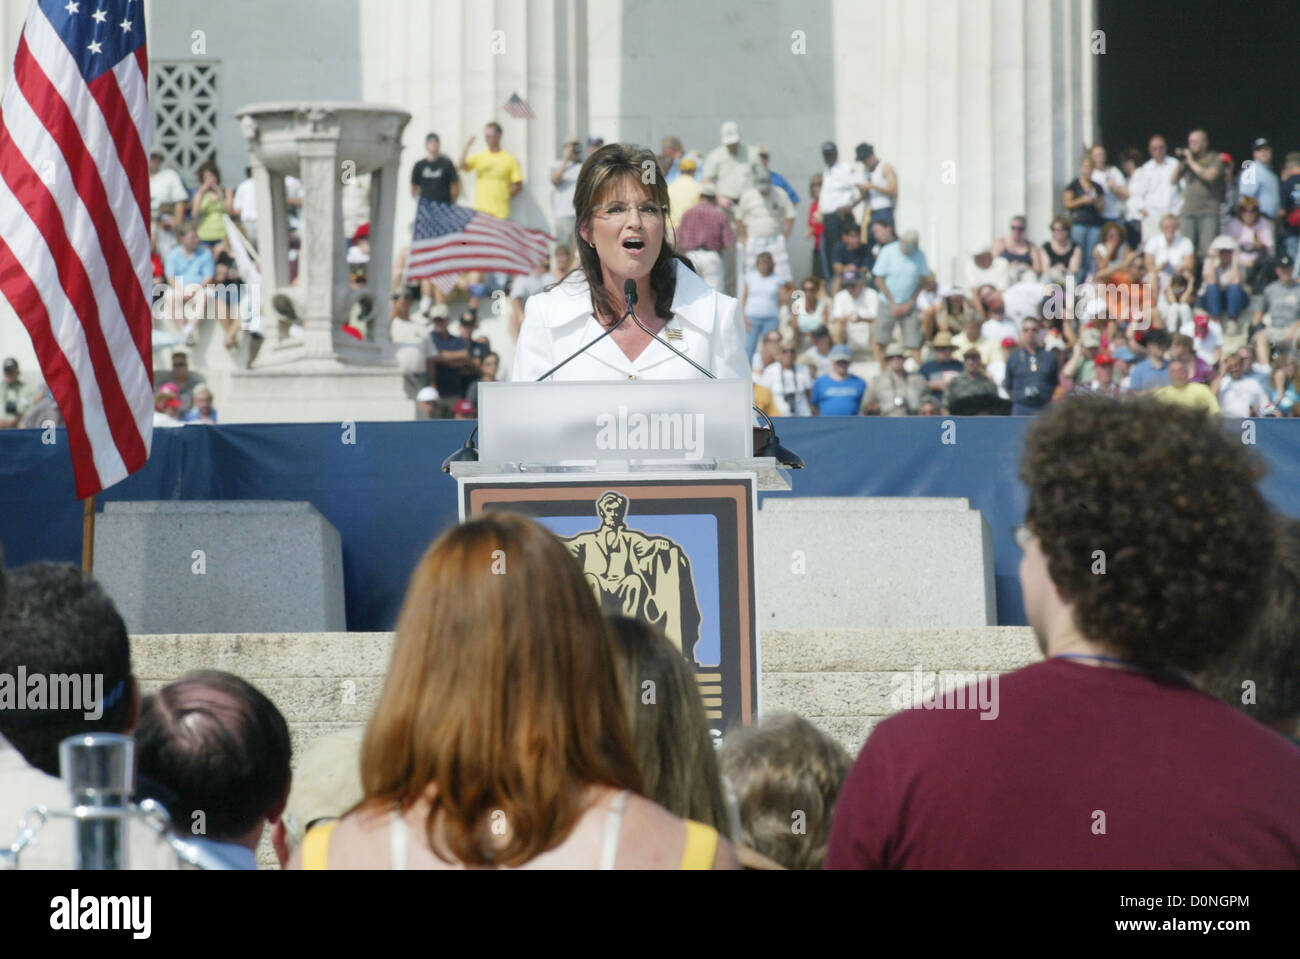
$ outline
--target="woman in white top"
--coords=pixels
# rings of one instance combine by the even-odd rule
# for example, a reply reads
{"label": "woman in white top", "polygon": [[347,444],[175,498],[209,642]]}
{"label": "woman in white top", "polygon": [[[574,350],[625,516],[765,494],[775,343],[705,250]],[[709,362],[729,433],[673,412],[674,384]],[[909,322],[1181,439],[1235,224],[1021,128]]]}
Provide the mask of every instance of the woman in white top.
{"label": "woman in white top", "polygon": [[[744,352],[744,319],[734,298],[715,292],[673,248],[664,226],[670,208],[665,179],[652,151],[616,142],[593,152],[583,165],[574,195],[575,221],[580,267],[548,290],[529,298],[515,353],[512,380],[518,382],[548,378],[562,380],[704,379],[696,368],[645,332],[625,314],[624,284],[633,279],[638,290],[635,314],[640,323],[719,378],[750,378],[749,359]],[[594,345],[553,373],[549,371],[587,344]],[[659,173],[649,185],[642,181],[646,163]]]}
{"label": "woman in white top", "polygon": [[[617,651],[597,599],[571,549],[531,519],[495,510],[443,533],[414,568],[397,626],[391,664],[363,740],[360,770],[363,800],[337,822],[311,828],[288,862],[291,869],[630,868],[737,868],[733,847],[713,826],[677,817],[649,800],[629,723]],[[510,575],[492,575],[493,557],[509,557]]]}

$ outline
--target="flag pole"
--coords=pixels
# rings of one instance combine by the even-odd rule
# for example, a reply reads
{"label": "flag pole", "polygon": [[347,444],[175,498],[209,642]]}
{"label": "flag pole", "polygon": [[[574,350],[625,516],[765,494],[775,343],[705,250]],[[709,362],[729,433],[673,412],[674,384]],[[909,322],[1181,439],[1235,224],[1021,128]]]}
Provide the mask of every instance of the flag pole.
{"label": "flag pole", "polygon": [[93,572],[94,544],[95,516],[95,493],[83,500],[83,533],[82,556],[82,570],[88,574]]}

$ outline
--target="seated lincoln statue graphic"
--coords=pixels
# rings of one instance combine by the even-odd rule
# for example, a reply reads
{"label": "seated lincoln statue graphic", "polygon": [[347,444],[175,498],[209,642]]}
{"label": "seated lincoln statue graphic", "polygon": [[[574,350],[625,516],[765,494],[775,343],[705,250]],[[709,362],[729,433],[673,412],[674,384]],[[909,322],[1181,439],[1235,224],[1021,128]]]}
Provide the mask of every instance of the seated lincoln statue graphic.
{"label": "seated lincoln statue graphic", "polygon": [[563,540],[583,567],[586,578],[604,608],[641,620],[660,629],[683,653],[693,658],[700,635],[701,616],[695,592],[690,562],[683,548],[667,537],[649,535],[630,528],[625,523],[630,499],[618,492],[607,491],[596,501],[596,511],[601,521],[599,529],[578,534]]}

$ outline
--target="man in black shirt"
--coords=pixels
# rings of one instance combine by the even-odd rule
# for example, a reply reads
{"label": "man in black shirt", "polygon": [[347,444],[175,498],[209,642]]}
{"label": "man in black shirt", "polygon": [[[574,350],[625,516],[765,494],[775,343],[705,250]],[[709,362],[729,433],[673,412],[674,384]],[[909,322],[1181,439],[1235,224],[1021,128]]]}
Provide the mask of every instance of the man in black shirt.
{"label": "man in black shirt", "polygon": [[440,154],[440,141],[437,134],[431,132],[426,138],[426,158],[420,160],[414,165],[411,178],[412,197],[422,195],[430,201],[450,204],[455,203],[459,194],[459,178],[454,164],[447,158]]}

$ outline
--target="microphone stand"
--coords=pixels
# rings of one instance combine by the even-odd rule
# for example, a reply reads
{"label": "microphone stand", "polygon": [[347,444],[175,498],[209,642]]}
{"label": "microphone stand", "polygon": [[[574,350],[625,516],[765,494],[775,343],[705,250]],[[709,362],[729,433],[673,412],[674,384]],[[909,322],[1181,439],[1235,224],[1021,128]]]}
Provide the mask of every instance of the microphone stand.
{"label": "microphone stand", "polygon": [[[637,301],[634,281],[629,281],[631,291],[625,285],[625,297],[627,301],[627,311],[601,335],[588,343],[537,378],[536,382],[543,381],[596,344],[611,334],[632,314],[635,321],[634,307]],[[448,456],[442,463],[442,472],[449,473],[453,462],[471,462],[479,460],[476,442],[478,428],[477,423],[463,446]]]}
{"label": "microphone stand", "polygon": [[[772,419],[755,404],[751,404],[752,410],[767,423],[767,427],[754,427],[754,456],[760,456],[766,454],[775,457],[780,465],[794,469],[805,469],[805,464],[801,457],[781,444]],[[632,317],[637,326],[649,336],[686,361],[710,379],[716,380],[717,376],[697,363],[688,356],[645,327],[633,312]],[[635,295],[631,300],[635,303]]]}

